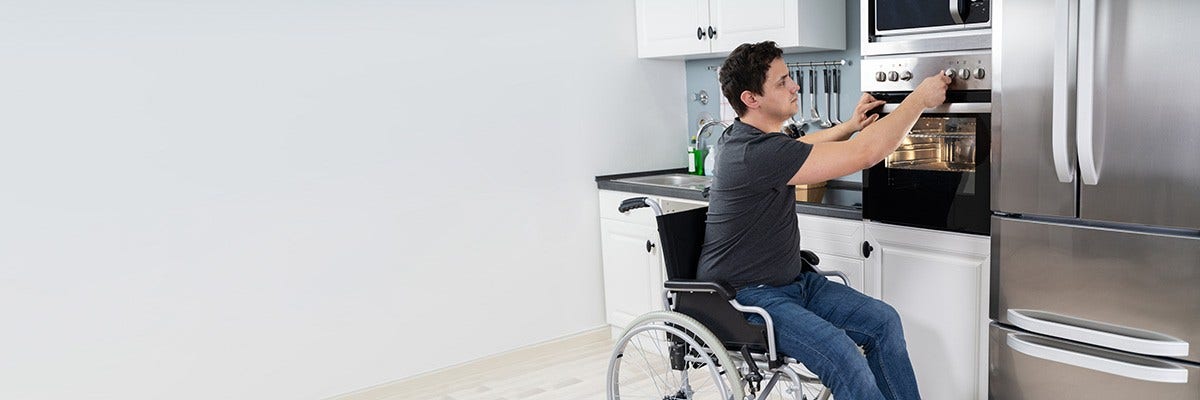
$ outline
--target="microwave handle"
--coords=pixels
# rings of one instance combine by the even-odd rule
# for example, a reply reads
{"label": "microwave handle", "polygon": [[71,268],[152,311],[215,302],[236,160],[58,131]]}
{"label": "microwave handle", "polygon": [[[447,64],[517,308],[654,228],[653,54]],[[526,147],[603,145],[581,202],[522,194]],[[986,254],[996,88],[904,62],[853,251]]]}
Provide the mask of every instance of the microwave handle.
{"label": "microwave handle", "polygon": [[1097,185],[1099,178],[1099,160],[1095,151],[1098,147],[1102,148],[1102,143],[1097,143],[1097,134],[1094,124],[1095,98],[1094,94],[1096,65],[1096,53],[1097,7],[1096,0],[1080,0],[1079,21],[1079,69],[1078,73],[1077,126],[1078,155],[1079,159],[1081,180],[1086,185]]}
{"label": "microwave handle", "polygon": [[1073,85],[1075,81],[1076,65],[1074,42],[1078,33],[1071,28],[1078,28],[1072,21],[1070,10],[1073,0],[1055,0],[1055,18],[1053,71],[1054,75],[1052,97],[1052,157],[1058,180],[1063,183],[1074,183],[1076,173],[1070,134],[1070,119],[1074,114],[1072,109],[1071,98],[1076,89]]}
{"label": "microwave handle", "polygon": [[965,23],[965,19],[962,13],[962,0],[949,0],[949,8],[950,14],[952,18],[955,23],[960,25]]}

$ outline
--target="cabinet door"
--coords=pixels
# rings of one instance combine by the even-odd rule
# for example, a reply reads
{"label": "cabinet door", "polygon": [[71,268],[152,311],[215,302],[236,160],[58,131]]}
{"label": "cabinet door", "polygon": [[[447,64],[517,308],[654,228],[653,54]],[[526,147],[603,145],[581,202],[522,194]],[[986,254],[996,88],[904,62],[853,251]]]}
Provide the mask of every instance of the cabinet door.
{"label": "cabinet door", "polygon": [[712,45],[712,52],[729,52],[742,43],[753,43],[768,40],[775,40],[780,47],[796,46],[798,35],[798,0],[711,0],[710,22],[717,33]]}
{"label": "cabinet door", "polygon": [[[614,327],[623,328],[635,318],[647,312],[662,308],[662,271],[657,232],[655,228],[624,222],[601,219],[602,253],[606,314],[607,322]],[[649,242],[650,249],[646,250]]]}
{"label": "cabinet door", "polygon": [[986,397],[987,275],[989,238],[867,223],[866,230],[874,251],[868,259],[869,268],[879,269],[881,299],[895,308],[901,316],[909,352],[923,399],[950,400]]}
{"label": "cabinet door", "polygon": [[[709,24],[709,13],[708,0],[636,0],[638,56],[642,58],[702,54],[710,52],[710,42],[707,31]],[[701,38],[698,34],[698,28],[705,32]]]}
{"label": "cabinet door", "polygon": [[[813,252],[820,258],[820,262],[817,268],[821,271],[838,271],[844,273],[847,277],[849,281],[849,286],[861,292],[866,293],[864,285],[864,264],[863,260],[843,257],[825,253],[821,253]],[[841,279],[837,278],[830,278],[833,282],[842,283]]]}

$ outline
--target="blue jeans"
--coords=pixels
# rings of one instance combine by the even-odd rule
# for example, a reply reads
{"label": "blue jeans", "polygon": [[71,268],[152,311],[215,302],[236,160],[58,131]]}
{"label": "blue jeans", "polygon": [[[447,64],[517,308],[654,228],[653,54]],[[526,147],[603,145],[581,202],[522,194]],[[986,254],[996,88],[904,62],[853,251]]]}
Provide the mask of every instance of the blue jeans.
{"label": "blue jeans", "polygon": [[[872,400],[886,399],[891,400],[920,398],[915,377],[907,351],[899,316],[895,309],[885,303],[814,273],[803,273],[792,283],[779,287],[762,285],[742,288],[735,294],[739,304],[763,307],[772,318],[777,347],[780,352],[797,360],[819,376],[837,399]],[[763,319],[756,314],[747,314],[749,322],[763,324]]]}

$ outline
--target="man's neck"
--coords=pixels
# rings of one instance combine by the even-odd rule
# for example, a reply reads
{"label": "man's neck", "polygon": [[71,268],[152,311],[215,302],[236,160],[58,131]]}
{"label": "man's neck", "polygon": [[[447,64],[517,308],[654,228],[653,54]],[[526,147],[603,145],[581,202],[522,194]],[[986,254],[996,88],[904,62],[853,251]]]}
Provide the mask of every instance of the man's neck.
{"label": "man's neck", "polygon": [[740,122],[747,124],[767,133],[779,132],[784,122],[781,120],[775,120],[766,116],[761,114],[754,113],[752,114],[748,114],[740,118]]}

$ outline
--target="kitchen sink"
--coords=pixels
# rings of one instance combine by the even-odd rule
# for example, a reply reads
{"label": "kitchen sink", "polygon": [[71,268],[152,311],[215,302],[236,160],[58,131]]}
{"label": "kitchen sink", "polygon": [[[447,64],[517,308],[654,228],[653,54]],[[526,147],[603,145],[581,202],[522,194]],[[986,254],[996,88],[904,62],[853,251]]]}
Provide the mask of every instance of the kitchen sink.
{"label": "kitchen sink", "polygon": [[619,182],[639,184],[694,190],[702,190],[711,185],[711,177],[678,173],[675,174],[655,175],[615,179],[614,182]]}

